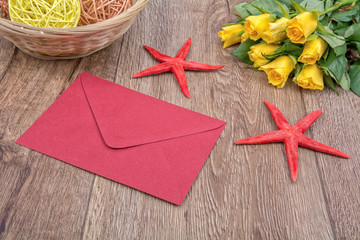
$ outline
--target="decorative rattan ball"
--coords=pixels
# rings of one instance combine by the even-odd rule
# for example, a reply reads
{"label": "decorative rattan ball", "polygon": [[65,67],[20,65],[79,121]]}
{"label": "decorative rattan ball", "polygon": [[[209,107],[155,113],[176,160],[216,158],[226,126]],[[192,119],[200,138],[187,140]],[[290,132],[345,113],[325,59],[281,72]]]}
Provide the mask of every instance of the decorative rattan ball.
{"label": "decorative rattan ball", "polygon": [[79,21],[81,10],[80,4],[79,0],[13,0],[9,0],[9,14],[12,21],[21,23],[37,27],[48,28],[63,28],[76,27]]}
{"label": "decorative rattan ball", "polygon": [[114,17],[118,15],[133,5],[131,0],[80,0],[81,6],[81,15],[79,25],[86,25],[95,23],[103,21]]}
{"label": "decorative rattan ball", "polygon": [[8,0],[0,0],[0,7],[2,15],[6,17],[6,15],[7,17],[9,13],[8,10]]}

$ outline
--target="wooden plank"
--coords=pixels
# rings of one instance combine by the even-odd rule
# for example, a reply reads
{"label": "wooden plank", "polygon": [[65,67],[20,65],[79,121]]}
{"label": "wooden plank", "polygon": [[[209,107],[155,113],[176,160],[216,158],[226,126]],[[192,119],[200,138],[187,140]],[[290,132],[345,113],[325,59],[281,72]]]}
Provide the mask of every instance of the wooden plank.
{"label": "wooden plank", "polygon": [[[13,60],[9,52],[4,52],[2,67],[7,59],[13,63],[4,71],[4,78],[0,87],[1,122],[2,128],[8,135],[1,139],[2,158],[0,162],[1,171],[7,173],[0,176],[0,181],[8,185],[1,189],[0,214],[0,239],[48,239],[54,238],[77,239],[82,237],[85,215],[87,214],[89,200],[95,175],[17,145],[14,142],[50,105],[72,82],[81,72],[85,71],[111,80],[115,75],[121,44],[121,40],[103,51],[81,60],[57,61],[43,61],[28,56],[16,49],[17,56]],[[5,44],[5,40],[1,39],[1,43]],[[13,45],[7,42],[8,46]]]}
{"label": "wooden plank", "polygon": [[[331,239],[333,235],[322,192],[313,152],[305,150],[300,152],[302,160],[298,183],[293,184],[290,179],[283,146],[275,144],[260,146],[234,146],[232,141],[276,128],[262,100],[268,100],[279,106],[291,123],[295,123],[306,114],[300,90],[290,84],[281,91],[268,86],[265,75],[248,70],[225,51],[221,49],[219,40],[216,36],[222,17],[231,18],[225,2],[173,1],[152,1],[129,33],[138,37],[129,41],[125,38],[123,47],[129,52],[119,59],[119,70],[115,82],[172,103],[212,116],[228,121],[226,128],[181,207],[174,206],[145,194],[98,177],[94,185],[85,231],[84,239],[204,239],[291,238]],[[215,64],[227,63],[226,69],[210,73],[186,72],[192,99],[186,99],[182,94],[174,78],[170,73],[133,80],[128,79],[135,73],[157,63],[141,47],[144,43],[173,56],[190,35],[194,41],[187,59]],[[128,62],[134,63],[127,68],[121,68]]]}
{"label": "wooden plank", "polygon": [[[358,155],[360,100],[350,92],[337,96],[330,91],[303,91],[290,82],[281,90],[268,85],[265,74],[248,69],[229,54],[235,47],[223,50],[216,34],[222,23],[235,21],[232,7],[240,1],[152,0],[123,37],[108,48],[81,60],[57,61],[44,61],[30,57],[15,49],[12,44],[0,37],[0,239],[343,239],[360,239],[359,232],[359,170]],[[180,106],[227,121],[227,125],[185,200],[182,206],[178,207],[136,190],[103,178],[17,145],[15,141],[83,71],[93,74],[130,88]],[[274,144],[251,146],[234,146],[233,141],[276,129],[263,100],[276,104],[292,125],[312,111],[321,109],[325,112],[306,134],[319,141],[337,148],[349,154],[353,158],[346,160],[301,148],[299,152],[299,176],[296,184],[291,182],[283,144]],[[226,65],[224,69],[213,72],[186,72],[191,98],[185,98],[172,74],[168,73],[131,80],[132,75],[157,63],[143,48],[144,44],[151,46],[173,57],[190,36],[193,41],[187,60]]]}
{"label": "wooden plank", "polygon": [[17,50],[14,49],[16,49],[14,45],[10,42],[0,37],[0,50],[1,48],[0,55],[0,83],[4,76],[6,72],[6,71],[11,63],[13,57]]}
{"label": "wooden plank", "polygon": [[347,160],[320,153],[316,153],[316,161],[323,188],[323,194],[328,206],[327,209],[334,233],[336,239],[360,239],[360,214],[358,210],[360,209],[360,187],[358,183],[360,179],[359,147],[360,137],[360,98],[351,92],[346,92],[339,88],[340,97],[329,90],[318,92],[303,91],[303,95],[308,113],[317,109],[322,109],[324,113],[317,121],[310,130],[311,136],[320,141],[328,145],[335,147],[349,155],[351,158]]}
{"label": "wooden plank", "polygon": [[13,57],[11,53],[14,49],[10,43],[6,43],[1,38],[2,52],[1,61],[5,63],[7,61],[12,63],[4,68],[0,86],[0,145],[2,150],[0,160],[0,197],[0,239],[53,239],[59,236],[66,239],[80,239],[91,188],[94,177],[93,175],[57,161],[46,156],[15,144],[16,139],[38,118],[71,82],[72,74],[79,61],[46,61],[35,59],[16,50]]}

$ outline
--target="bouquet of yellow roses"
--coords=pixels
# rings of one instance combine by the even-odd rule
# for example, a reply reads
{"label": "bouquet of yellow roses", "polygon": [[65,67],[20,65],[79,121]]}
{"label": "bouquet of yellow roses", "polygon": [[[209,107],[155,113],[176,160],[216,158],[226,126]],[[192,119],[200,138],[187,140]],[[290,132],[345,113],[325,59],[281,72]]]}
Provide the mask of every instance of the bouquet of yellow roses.
{"label": "bouquet of yellow roses", "polygon": [[234,6],[239,14],[235,14],[239,19],[237,23],[225,25],[218,35],[224,43],[223,48],[236,44],[241,43],[232,54],[246,63],[253,64],[254,68],[264,71],[268,77],[269,83],[279,88],[284,86],[289,77],[294,83],[303,88],[321,90],[326,86],[336,91],[335,84],[339,85],[345,90],[351,90],[360,96],[360,56],[359,52],[360,46],[360,1],[356,0],[289,0],[255,0],[251,2],[244,2]]}

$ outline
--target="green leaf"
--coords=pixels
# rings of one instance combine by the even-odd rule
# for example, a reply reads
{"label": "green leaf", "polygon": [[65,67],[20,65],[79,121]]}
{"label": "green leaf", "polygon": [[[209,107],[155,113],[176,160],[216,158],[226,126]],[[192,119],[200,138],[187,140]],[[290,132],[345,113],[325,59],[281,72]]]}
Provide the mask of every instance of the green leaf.
{"label": "green leaf", "polygon": [[263,55],[268,59],[271,60],[276,58],[279,56],[284,55],[286,54],[291,55],[297,58],[300,56],[303,50],[303,46],[301,45],[296,44],[292,43],[290,40],[286,40],[283,45],[275,50],[272,54],[267,55]]}
{"label": "green leaf", "polygon": [[[276,14],[276,15],[280,16],[281,10],[279,6],[276,2],[269,0],[255,0],[251,2],[253,3],[252,4],[256,5],[272,13],[272,14]],[[285,5],[282,6],[286,9],[285,10],[289,12],[289,10],[287,6]]]}
{"label": "green leaf", "polygon": [[[318,23],[322,23],[320,24],[324,26],[329,26],[330,27],[332,23],[329,19],[330,18],[325,17],[327,18],[324,18],[318,21]],[[319,27],[319,24],[318,25]]]}
{"label": "green leaf", "polygon": [[311,12],[315,18],[316,19],[318,20],[319,18],[320,11],[314,10],[311,11]]}
{"label": "green leaf", "polygon": [[334,52],[335,52],[336,56],[343,55],[347,52],[347,46],[348,45],[344,44],[343,45],[333,48]]}
{"label": "green leaf", "polygon": [[253,14],[244,7],[249,4],[247,2],[243,2],[239,4],[234,6],[235,10],[239,13],[239,17],[240,15],[242,19],[244,19]]}
{"label": "green leaf", "polygon": [[340,36],[344,36],[346,31],[348,30],[350,26],[345,26],[347,27],[338,28],[334,30],[335,33]]}
{"label": "green leaf", "polygon": [[222,24],[225,26],[229,26],[238,25],[241,23],[237,22],[236,23],[232,23]]}
{"label": "green leaf", "polygon": [[290,16],[288,12],[283,5],[279,2],[275,0],[274,0],[279,6],[281,10],[281,12],[283,16],[284,17],[290,19]]}
{"label": "green leaf", "polygon": [[315,39],[319,37],[318,35],[314,34],[310,35],[307,39],[307,41],[310,41]]}
{"label": "green leaf", "polygon": [[241,31],[240,31],[238,35],[237,36],[237,37],[241,37],[244,33],[246,31],[243,30]]}
{"label": "green leaf", "polygon": [[353,9],[357,11],[358,14],[354,16],[354,18],[355,22],[359,23],[360,21],[360,13],[359,15],[360,11],[360,2],[358,1],[353,8]]}
{"label": "green leaf", "polygon": [[[332,31],[332,30],[327,27],[325,27],[320,23],[319,22],[316,30],[319,35],[333,48],[335,48],[341,46],[345,44],[345,39],[341,36],[335,35]],[[338,50],[337,52],[339,52]]]}
{"label": "green leaf", "polygon": [[[337,24],[335,28],[334,29],[336,30],[340,28],[347,28],[351,26],[352,23],[353,25],[353,22],[337,22]],[[340,34],[339,34],[337,35],[344,36]]]}
{"label": "green leaf", "polygon": [[325,9],[327,9],[333,6],[334,4],[334,0],[325,0]]}
{"label": "green leaf", "polygon": [[341,0],[337,2],[338,4],[331,6],[333,7],[328,8],[322,12],[321,11],[320,16],[331,13],[332,12],[333,12],[338,9],[344,6],[352,4],[357,2],[359,0]]}
{"label": "green leaf", "polygon": [[352,20],[358,13],[359,12],[355,9],[351,9],[351,10],[340,12],[337,11],[333,12],[332,13],[330,16],[331,19],[336,21],[347,22],[352,21]]}
{"label": "green leaf", "polygon": [[238,19],[239,22],[241,22],[245,20],[239,15],[235,13],[232,14],[235,15]]}
{"label": "green leaf", "polygon": [[318,11],[322,11],[320,12],[324,11],[325,7],[324,9],[324,1],[318,0],[305,0],[300,3],[301,7],[302,6],[309,11],[317,10]]}
{"label": "green leaf", "polygon": [[253,62],[249,59],[248,52],[250,51],[250,47],[256,44],[256,41],[250,40],[252,39],[247,39],[245,42],[241,43],[237,49],[231,53],[234,56],[238,58],[242,61],[249,64],[253,64]]}
{"label": "green leaf", "polygon": [[329,52],[331,48],[327,48],[324,53],[322,57],[323,59],[327,59]]}
{"label": "green leaf", "polygon": [[[251,2],[251,4],[248,2],[243,2],[239,4],[234,6],[235,10],[239,13],[241,17],[245,19],[247,17],[251,15],[259,15],[263,13],[258,9],[262,9],[278,16],[282,16],[280,7],[279,6],[276,2],[268,0],[255,0]],[[286,5],[283,6],[287,12],[289,10]]]}
{"label": "green leaf", "polygon": [[345,33],[344,36],[347,40],[356,41],[360,42],[360,24],[352,24]]}
{"label": "green leaf", "polygon": [[336,56],[335,52],[332,50],[330,50],[328,56],[326,60],[322,59],[318,62],[319,66],[328,72],[331,77],[332,77],[339,85],[341,81],[345,81],[346,80],[342,80],[343,75],[346,70],[347,66],[347,60],[345,56],[345,55]]}
{"label": "green leaf", "polygon": [[351,84],[350,87],[353,92],[359,96],[360,96],[360,65],[356,64],[351,66],[349,72],[349,76],[351,80]]}
{"label": "green leaf", "polygon": [[344,37],[347,38],[352,37],[350,36],[354,35],[355,32],[354,25],[350,25],[352,26],[348,27],[344,33]]}
{"label": "green leaf", "polygon": [[339,95],[338,91],[335,89],[335,85],[331,77],[327,75],[324,75],[324,82],[325,86],[329,87],[332,90],[338,94],[336,95]]}
{"label": "green leaf", "polygon": [[345,41],[341,39],[338,38],[338,37],[330,35],[326,35],[319,33],[318,33],[320,37],[321,37],[333,48],[339,47],[345,44]]}
{"label": "green leaf", "polygon": [[348,91],[349,89],[350,91],[350,81],[351,81],[349,76],[347,72],[348,71],[345,71],[341,79],[340,80],[339,84],[343,89]]}
{"label": "green leaf", "polygon": [[304,64],[299,64],[301,63],[295,65],[294,80],[297,85],[297,78],[303,68]]}
{"label": "green leaf", "polygon": [[297,58],[296,57],[292,55],[287,55],[290,57],[294,64],[294,67],[297,63]]}
{"label": "green leaf", "polygon": [[292,5],[290,0],[277,0],[288,8],[291,8]]}
{"label": "green leaf", "polygon": [[357,48],[360,54],[360,42],[355,42]]}
{"label": "green leaf", "polygon": [[335,34],[340,36],[344,36],[345,33],[351,25],[351,23],[336,22],[332,22],[333,24],[332,23],[334,31]]}
{"label": "green leaf", "polygon": [[270,14],[270,12],[264,9],[253,4],[249,2],[249,4],[261,12],[261,13],[266,14]]}
{"label": "green leaf", "polygon": [[302,6],[293,0],[291,0],[292,5],[297,13],[307,12],[307,9]]}

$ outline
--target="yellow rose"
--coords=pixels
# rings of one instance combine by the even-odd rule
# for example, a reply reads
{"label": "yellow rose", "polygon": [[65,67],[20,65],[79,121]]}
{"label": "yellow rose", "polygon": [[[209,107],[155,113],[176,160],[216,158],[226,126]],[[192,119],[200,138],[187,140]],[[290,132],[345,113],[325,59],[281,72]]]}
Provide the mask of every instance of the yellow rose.
{"label": "yellow rose", "polygon": [[243,26],[240,24],[236,24],[232,25],[226,26],[222,28],[223,30],[218,32],[217,36],[218,35],[224,43],[222,48],[226,48],[235,44],[241,42],[241,36],[239,36],[239,34],[242,30],[243,32]]}
{"label": "yellow rose", "polygon": [[261,14],[263,15],[251,16],[247,17],[244,26],[244,31],[249,34],[250,39],[254,40],[255,41],[261,38],[261,34],[267,29],[269,28],[269,23],[273,22],[272,18],[270,14]]}
{"label": "yellow rose", "polygon": [[244,32],[241,37],[241,43],[242,43],[248,39],[249,37],[249,33],[245,32]]}
{"label": "yellow rose", "polygon": [[270,54],[279,47],[279,45],[271,44],[264,44],[266,43],[262,44],[256,45],[250,47],[250,51],[248,53],[250,60],[254,62],[254,67],[259,67],[264,65],[270,62],[270,61],[266,59],[263,55],[263,54],[267,55]]}
{"label": "yellow rose", "polygon": [[303,50],[303,51],[298,60],[300,62],[310,64],[315,64],[322,56],[326,50],[328,46],[328,44],[321,38],[319,37],[313,40],[307,41]]}
{"label": "yellow rose", "polygon": [[259,69],[265,71],[265,72],[268,76],[269,83],[277,87],[278,88],[282,88],[285,84],[287,80],[289,75],[293,70],[295,65],[293,60],[289,57],[289,56],[285,55],[277,58],[273,61],[270,63],[260,67]]}
{"label": "yellow rose", "polygon": [[317,89],[321,90],[324,88],[323,75],[323,71],[316,65],[318,64],[312,64],[310,65],[306,65],[299,74],[296,79],[294,77],[293,81],[297,83],[297,85],[303,88],[308,89]]}
{"label": "yellow rose", "polygon": [[283,17],[275,21],[275,23],[269,23],[269,29],[265,31],[262,35],[262,39],[268,43],[267,44],[280,42],[286,38],[286,35],[285,30],[287,26],[289,19]]}
{"label": "yellow rose", "polygon": [[311,35],[315,30],[317,26],[317,20],[312,13],[308,12],[303,12],[292,19],[288,22],[288,26],[286,30],[287,35],[290,40],[294,43],[299,43],[304,44],[307,38],[307,37]]}

